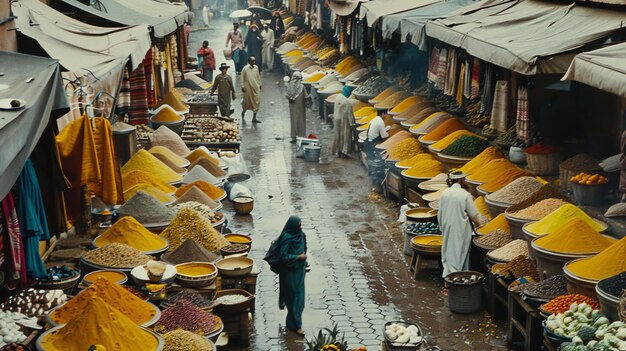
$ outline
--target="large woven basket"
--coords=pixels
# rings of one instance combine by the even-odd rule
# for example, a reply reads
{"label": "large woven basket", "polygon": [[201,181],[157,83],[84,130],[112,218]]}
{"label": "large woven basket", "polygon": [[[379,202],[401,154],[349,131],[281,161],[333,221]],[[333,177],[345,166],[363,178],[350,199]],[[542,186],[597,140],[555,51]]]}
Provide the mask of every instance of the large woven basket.
{"label": "large woven basket", "polygon": [[560,153],[534,154],[526,153],[527,157],[527,161],[528,167],[535,175],[554,175],[559,173]]}

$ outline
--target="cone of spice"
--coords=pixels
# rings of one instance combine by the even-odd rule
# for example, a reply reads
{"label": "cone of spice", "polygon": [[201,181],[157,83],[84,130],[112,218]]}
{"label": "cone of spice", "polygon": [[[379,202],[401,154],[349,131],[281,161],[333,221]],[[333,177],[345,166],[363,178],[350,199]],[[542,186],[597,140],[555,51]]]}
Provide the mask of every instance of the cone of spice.
{"label": "cone of spice", "polygon": [[[82,308],[74,310],[72,318],[68,320],[67,324],[58,330],[49,334],[42,338],[41,343],[44,350],[51,351],[83,351],[90,350],[94,344],[111,350],[155,351],[158,346],[158,340],[149,332],[138,327],[131,318],[106,302],[99,296],[90,294],[83,299]],[[136,297],[138,303],[146,303]]]}
{"label": "cone of spice", "polygon": [[188,161],[192,163],[200,158],[206,158],[216,165],[217,165],[218,167],[221,162],[219,159],[210,154],[207,150],[202,147],[201,147],[192,151],[192,152],[185,156],[185,157]]}
{"label": "cone of spice", "polygon": [[123,216],[131,216],[144,225],[149,224],[169,223],[174,217],[175,213],[168,208],[159,201],[144,191],[139,191],[134,195],[123,205],[117,210],[117,213]]}
{"label": "cone of spice", "polygon": [[558,189],[548,184],[545,184],[538,190],[534,193],[527,199],[508,208],[506,212],[510,214],[519,211],[537,203],[545,199],[561,199],[567,202],[568,201],[564,194]]}
{"label": "cone of spice", "polygon": [[489,222],[485,225],[476,229],[477,234],[487,234],[497,229],[501,229],[510,234],[510,228],[507,220],[504,214],[500,214],[495,217]]}
{"label": "cone of spice", "polygon": [[168,104],[164,104],[159,110],[151,119],[156,122],[172,123],[181,121],[184,118]]}
{"label": "cone of spice", "polygon": [[452,118],[444,121],[440,124],[432,131],[422,137],[422,140],[427,141],[437,141],[441,140],[454,132],[461,130],[468,129],[463,122],[456,118]]}
{"label": "cone of spice", "polygon": [[95,239],[94,244],[97,248],[112,243],[120,243],[125,244],[143,252],[150,251],[155,251],[164,248],[167,244],[162,238],[148,230],[144,227],[132,217],[128,216],[122,218],[116,222],[101,235]]}
{"label": "cone of spice", "polygon": [[192,182],[181,187],[175,192],[176,196],[181,196],[188,190],[193,186],[196,186],[212,199],[217,201],[225,196],[225,191],[205,181],[199,180]]}
{"label": "cone of spice", "polygon": [[173,183],[181,180],[183,178],[153,155],[143,149],[134,154],[121,168],[122,177],[126,176],[133,171],[141,171],[149,173],[159,180],[165,183]]}
{"label": "cone of spice", "polygon": [[482,183],[486,183],[490,181],[495,180],[513,169],[518,167],[512,163],[508,160],[504,158],[498,158],[490,161],[467,177],[468,180],[475,182]]}
{"label": "cone of spice", "polygon": [[189,208],[182,208],[176,215],[170,224],[161,234],[170,244],[170,249],[176,249],[188,238],[193,238],[206,249],[210,251],[216,252],[221,248],[229,244],[228,240],[224,238],[221,234],[214,229],[210,221],[197,211]]}
{"label": "cone of spice", "polygon": [[101,299],[131,320],[136,325],[146,324],[156,316],[156,310],[154,306],[140,299],[119,285],[111,282],[104,278],[98,278],[95,282],[66,303],[51,313],[50,317],[56,324],[65,324],[71,321],[88,305],[94,296],[96,296]]}
{"label": "cone of spice", "polygon": [[215,262],[221,257],[216,254],[207,250],[192,238],[187,238],[180,246],[175,249],[164,254],[161,259],[174,265],[191,262]]}
{"label": "cone of spice", "polygon": [[601,232],[606,229],[606,227],[595,221],[579,208],[571,204],[567,204],[562,206],[539,221],[531,223],[526,226],[526,230],[536,235],[543,235],[551,233],[555,231],[566,223],[572,219],[578,218],[589,225],[593,230]]}
{"label": "cone of spice", "polygon": [[175,172],[178,174],[182,175],[186,172],[185,168],[179,167],[178,165],[165,155],[161,153],[154,153],[153,155],[162,162]]}
{"label": "cone of spice", "polygon": [[158,154],[163,155],[166,159],[170,160],[170,162],[179,167],[184,167],[188,165],[189,161],[184,158],[179,156],[170,150],[163,146],[154,146],[148,150],[148,151],[154,155]]}
{"label": "cone of spice", "polygon": [[591,280],[601,280],[612,276],[622,272],[626,271],[626,236],[613,244],[601,252],[594,256],[586,258],[571,261],[565,265],[568,270],[579,277]]}
{"label": "cone of spice", "polygon": [[172,203],[174,199],[171,195],[167,194],[151,185],[147,184],[138,184],[124,191],[123,193],[125,201],[127,201],[134,196],[137,192],[142,191],[148,194],[164,204]]}
{"label": "cone of spice", "polygon": [[522,219],[538,221],[539,220],[566,204],[569,204],[565,201],[560,199],[554,198],[549,198],[540,201],[530,206],[515,212],[509,213],[509,216]]}
{"label": "cone of spice", "polygon": [[486,194],[486,199],[493,201],[509,204],[515,204],[525,200],[541,188],[542,185],[535,177],[525,176],[516,179],[499,190],[487,195]]}
{"label": "cone of spice", "polygon": [[166,126],[162,125],[149,135],[150,145],[153,146],[163,146],[168,149],[172,151],[179,156],[183,157],[189,154],[191,152],[181,137],[173,131]]}
{"label": "cone of spice", "polygon": [[146,184],[158,189],[167,194],[174,193],[176,189],[175,187],[160,180],[151,174],[147,172],[139,170],[129,172],[122,176],[123,189],[125,191],[131,188],[136,185],[142,184]]}
{"label": "cone of spice", "polygon": [[194,185],[186,191],[175,201],[174,206],[186,202],[193,201],[209,206],[211,209],[215,210],[222,207],[222,204],[212,199],[201,190],[201,189]]}
{"label": "cone of spice", "polygon": [[187,184],[200,180],[212,184],[221,184],[221,181],[204,168],[202,167],[195,167],[189,171],[183,178],[182,183]]}
{"label": "cone of spice", "polygon": [[218,177],[223,177],[227,175],[227,172],[208,159],[204,157],[200,157],[191,163],[188,169],[191,170],[196,167],[202,167],[212,174],[213,176]]}
{"label": "cone of spice", "polygon": [[460,168],[459,170],[469,176],[483,167],[492,160],[505,157],[497,150],[493,147],[488,147],[486,149]]}
{"label": "cone of spice", "polygon": [[165,97],[157,102],[156,106],[157,108],[163,105],[168,105],[174,110],[180,112],[185,112],[189,111],[189,106],[184,103],[185,97],[179,92],[175,89],[171,89]]}
{"label": "cone of spice", "polygon": [[567,222],[552,233],[539,237],[534,240],[534,244],[539,247],[554,252],[569,254],[595,254],[605,249],[614,243],[616,239],[610,239],[597,232],[581,219],[575,218]]}

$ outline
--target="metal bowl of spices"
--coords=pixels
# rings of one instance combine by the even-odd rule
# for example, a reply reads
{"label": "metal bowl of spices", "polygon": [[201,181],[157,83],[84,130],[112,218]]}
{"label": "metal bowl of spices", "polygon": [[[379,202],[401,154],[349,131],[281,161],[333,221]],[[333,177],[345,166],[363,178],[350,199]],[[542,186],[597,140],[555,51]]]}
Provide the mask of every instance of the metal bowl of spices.
{"label": "metal bowl of spices", "polygon": [[176,282],[183,286],[194,288],[204,287],[212,284],[215,280],[217,278],[218,272],[216,265],[208,262],[190,262],[176,265]]}
{"label": "metal bowl of spices", "polygon": [[[35,346],[38,351],[48,351],[43,345],[43,340],[51,334],[56,333],[62,328],[66,325],[62,325],[60,326],[56,326],[44,332],[41,336],[37,338]],[[164,340],[162,337],[153,331],[145,327],[141,327],[141,329],[148,333],[152,336],[157,340],[157,345],[154,351],[162,351],[165,345]]]}

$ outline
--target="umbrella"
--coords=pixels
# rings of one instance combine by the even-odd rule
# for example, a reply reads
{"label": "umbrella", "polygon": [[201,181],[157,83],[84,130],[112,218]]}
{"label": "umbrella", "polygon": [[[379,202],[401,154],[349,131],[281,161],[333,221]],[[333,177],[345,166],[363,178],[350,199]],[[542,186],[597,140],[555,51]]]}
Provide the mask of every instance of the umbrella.
{"label": "umbrella", "polygon": [[248,8],[248,11],[259,15],[260,19],[271,19],[272,17],[272,11],[266,8],[258,6],[252,6]]}
{"label": "umbrella", "polygon": [[244,18],[252,16],[252,12],[251,12],[248,10],[236,10],[231,13],[229,17],[232,18]]}

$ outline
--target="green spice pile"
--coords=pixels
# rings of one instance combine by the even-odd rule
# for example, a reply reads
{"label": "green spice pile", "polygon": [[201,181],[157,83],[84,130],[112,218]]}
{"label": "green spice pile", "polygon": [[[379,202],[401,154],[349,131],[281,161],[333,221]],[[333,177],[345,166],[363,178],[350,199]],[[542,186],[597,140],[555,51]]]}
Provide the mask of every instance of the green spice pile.
{"label": "green spice pile", "polygon": [[165,342],[163,351],[188,351],[192,350],[205,351],[212,351],[213,347],[210,342],[201,336],[181,329],[166,333],[163,337]]}
{"label": "green spice pile", "polygon": [[471,135],[463,135],[447,147],[440,152],[446,155],[458,157],[475,157],[491,145],[487,141],[479,137]]}
{"label": "green spice pile", "polygon": [[409,233],[414,235],[435,234],[440,234],[441,232],[438,224],[429,222],[423,222],[421,223],[412,223],[406,226],[405,230]]}

